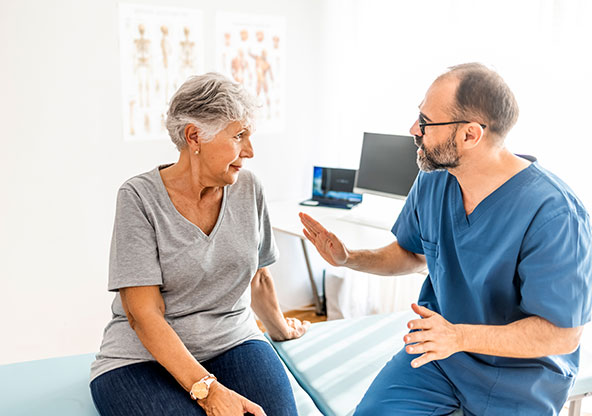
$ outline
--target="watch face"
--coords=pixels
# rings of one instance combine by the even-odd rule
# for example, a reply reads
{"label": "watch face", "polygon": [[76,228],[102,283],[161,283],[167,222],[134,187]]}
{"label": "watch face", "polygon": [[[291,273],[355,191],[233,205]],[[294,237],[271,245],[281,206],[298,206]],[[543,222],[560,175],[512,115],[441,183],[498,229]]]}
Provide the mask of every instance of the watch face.
{"label": "watch face", "polygon": [[208,393],[208,387],[206,383],[204,381],[193,386],[191,392],[197,401],[204,398],[207,397]]}

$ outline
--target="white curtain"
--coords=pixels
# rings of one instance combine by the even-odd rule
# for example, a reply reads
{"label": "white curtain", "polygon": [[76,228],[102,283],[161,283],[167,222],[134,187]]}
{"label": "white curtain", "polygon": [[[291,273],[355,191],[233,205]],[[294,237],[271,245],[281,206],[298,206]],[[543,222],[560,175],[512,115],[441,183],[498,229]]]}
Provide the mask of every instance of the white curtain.
{"label": "white curtain", "polygon": [[414,273],[410,275],[390,277],[372,275],[347,269],[329,269],[325,277],[325,291],[327,306],[327,316],[329,320],[356,317],[374,314],[379,314],[409,310],[411,303],[417,301],[419,291],[427,275]]}

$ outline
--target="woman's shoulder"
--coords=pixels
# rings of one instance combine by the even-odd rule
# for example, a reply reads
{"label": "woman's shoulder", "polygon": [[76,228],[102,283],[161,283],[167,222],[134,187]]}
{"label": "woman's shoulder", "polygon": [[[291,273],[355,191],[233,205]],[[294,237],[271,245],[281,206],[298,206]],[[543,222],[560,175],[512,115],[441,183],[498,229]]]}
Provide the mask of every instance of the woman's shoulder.
{"label": "woman's shoulder", "polygon": [[251,171],[247,169],[242,169],[239,175],[237,182],[232,186],[236,186],[238,188],[246,187],[251,188],[256,190],[256,192],[261,192],[262,187],[260,179]]}
{"label": "woman's shoulder", "polygon": [[264,190],[260,179],[251,171],[244,169],[242,169],[236,182],[228,188],[230,199],[235,205],[246,204],[253,204],[258,207],[262,206],[264,199]]}
{"label": "woman's shoulder", "polygon": [[159,181],[161,181],[159,170],[160,166],[151,170],[134,176],[123,182],[119,189],[119,192],[131,192],[142,198],[151,195],[157,195],[159,191]]}

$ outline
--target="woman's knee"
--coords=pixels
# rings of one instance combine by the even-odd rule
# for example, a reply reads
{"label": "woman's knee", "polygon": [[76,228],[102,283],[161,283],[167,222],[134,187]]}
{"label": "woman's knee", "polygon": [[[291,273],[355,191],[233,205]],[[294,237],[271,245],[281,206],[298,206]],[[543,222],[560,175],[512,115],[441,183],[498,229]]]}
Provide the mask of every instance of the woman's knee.
{"label": "woman's knee", "polygon": [[205,412],[199,406],[175,380],[169,373],[156,362],[147,362],[131,365],[112,370],[97,377],[90,384],[91,395],[96,408],[101,416],[157,416],[176,415],[183,416],[205,416]]}
{"label": "woman's knee", "polygon": [[271,346],[266,341],[246,341],[225,357],[221,356],[206,364],[208,369],[216,375],[221,383],[262,407],[268,415],[297,415],[296,408],[292,389],[289,379],[279,358]]}

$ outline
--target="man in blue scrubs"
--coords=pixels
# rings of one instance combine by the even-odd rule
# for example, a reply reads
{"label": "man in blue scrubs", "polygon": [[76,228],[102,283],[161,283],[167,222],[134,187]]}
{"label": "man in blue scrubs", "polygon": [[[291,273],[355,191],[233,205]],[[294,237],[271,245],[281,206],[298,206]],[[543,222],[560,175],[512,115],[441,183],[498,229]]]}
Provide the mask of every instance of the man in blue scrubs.
{"label": "man in blue scrubs", "polygon": [[452,68],[433,82],[420,106],[420,115],[410,130],[418,146],[417,161],[421,171],[392,230],[398,241],[377,250],[348,250],[337,237],[307,215],[300,213],[306,236],[329,263],[371,273],[386,275],[406,274],[428,268],[429,273],[413,310],[420,316],[407,324],[412,331],[405,336],[406,345],[379,373],[356,410],[356,415],[446,415],[461,407],[466,415],[557,415],[567,398],[579,366],[579,342],[583,326],[591,318],[592,249],[589,216],[582,204],[565,183],[542,167],[532,158],[514,155],[504,146],[504,139],[517,120],[518,107],[514,96],[499,74],[479,64],[464,64]]}

